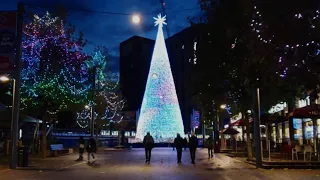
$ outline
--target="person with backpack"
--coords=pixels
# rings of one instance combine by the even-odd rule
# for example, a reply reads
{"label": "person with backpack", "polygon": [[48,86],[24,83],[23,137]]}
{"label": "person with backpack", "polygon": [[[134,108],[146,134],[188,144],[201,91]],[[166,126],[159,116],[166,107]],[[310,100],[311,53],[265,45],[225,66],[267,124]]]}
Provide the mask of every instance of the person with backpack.
{"label": "person with backpack", "polygon": [[148,132],[146,136],[145,136],[143,140],[143,144],[145,148],[146,163],[150,164],[151,155],[151,151],[154,145],[154,140],[152,136],[151,137],[150,132]]}
{"label": "person with backpack", "polygon": [[88,155],[88,163],[92,163],[90,161],[90,157],[91,155],[94,160],[95,158],[94,153],[96,153],[97,147],[96,149],[96,144],[95,140],[91,137],[88,142],[87,148],[86,148]]}

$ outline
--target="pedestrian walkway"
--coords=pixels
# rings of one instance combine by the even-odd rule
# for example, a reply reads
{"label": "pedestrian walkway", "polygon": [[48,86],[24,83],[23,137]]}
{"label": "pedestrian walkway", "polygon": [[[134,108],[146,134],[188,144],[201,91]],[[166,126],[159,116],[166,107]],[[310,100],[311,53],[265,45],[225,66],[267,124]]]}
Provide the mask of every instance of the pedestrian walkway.
{"label": "pedestrian walkway", "polygon": [[[299,169],[319,169],[320,167],[320,161],[312,160],[314,161],[295,160],[285,159],[277,157],[272,156],[270,159],[265,157],[262,160],[262,164],[263,168],[269,169],[274,168],[279,168],[284,169],[282,168]],[[254,158],[249,160],[247,157],[246,153],[242,152],[238,153],[233,152],[229,152],[225,154],[228,156],[239,160],[250,164],[255,165],[255,160]]]}
{"label": "pedestrian walkway", "polygon": [[[72,154],[63,156],[55,157],[48,157],[45,159],[43,159],[37,156],[31,156],[29,159],[29,167],[19,168],[18,166],[19,172],[22,170],[31,171],[29,170],[41,172],[46,171],[50,171],[57,170],[79,163],[79,162],[74,161],[78,158],[78,154]],[[1,175],[1,172],[13,171],[8,169],[9,167],[9,161],[10,157],[8,156],[3,156],[0,161],[0,173]]]}
{"label": "pedestrian walkway", "polygon": [[197,153],[196,164],[192,166],[189,151],[183,151],[182,160],[182,164],[177,164],[176,153],[172,148],[156,148],[152,151],[151,164],[145,164],[145,158],[144,149],[137,149],[118,151],[102,151],[97,154],[98,159],[94,164],[90,165],[84,162],[74,162],[75,157],[67,156],[60,157],[55,160],[46,160],[51,168],[21,170],[8,170],[5,172],[0,172],[0,178],[5,175],[6,180],[32,179],[39,180],[75,179],[79,180],[98,179],[125,179],[134,180],[138,179],[173,180],[210,180],[208,179],[237,180],[269,180],[277,179],[277,180],[315,179],[319,178],[320,170],[269,170],[257,169],[253,166],[247,164],[222,154],[215,154],[212,159],[208,159],[206,149],[198,149]]}

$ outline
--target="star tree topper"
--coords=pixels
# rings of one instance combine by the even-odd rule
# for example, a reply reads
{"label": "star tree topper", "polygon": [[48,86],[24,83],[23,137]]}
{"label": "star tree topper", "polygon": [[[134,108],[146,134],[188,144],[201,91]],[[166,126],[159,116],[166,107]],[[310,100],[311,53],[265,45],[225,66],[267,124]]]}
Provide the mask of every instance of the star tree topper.
{"label": "star tree topper", "polygon": [[166,21],[166,15],[162,17],[161,14],[157,14],[159,15],[157,17],[153,17],[155,21],[155,26],[160,25],[158,26],[162,28],[164,23],[165,26],[166,25],[168,24],[164,21]]}

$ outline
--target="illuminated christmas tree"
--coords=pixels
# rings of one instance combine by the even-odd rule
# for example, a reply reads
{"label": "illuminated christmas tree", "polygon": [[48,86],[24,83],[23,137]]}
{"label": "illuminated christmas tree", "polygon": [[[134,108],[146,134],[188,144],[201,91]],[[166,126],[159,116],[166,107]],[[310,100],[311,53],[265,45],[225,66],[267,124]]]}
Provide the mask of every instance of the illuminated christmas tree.
{"label": "illuminated christmas tree", "polygon": [[[124,105],[124,101],[120,94],[115,93],[118,86],[118,77],[116,80],[109,75],[110,74],[107,70],[107,60],[108,52],[101,53],[98,49],[91,58],[86,61],[86,67],[90,73],[95,73],[95,84],[94,89],[91,89],[91,94],[93,91],[96,93],[93,99],[90,95],[91,99],[87,99],[87,100],[91,107],[95,103],[94,121],[101,126],[107,126],[111,123],[115,122],[117,123],[121,122],[122,118],[121,112]],[[90,108],[87,109],[83,109],[77,113],[77,121],[78,125],[82,128],[88,128],[91,117],[91,112]]]}
{"label": "illuminated christmas tree", "polygon": [[136,137],[137,141],[141,141],[148,131],[149,131],[156,141],[156,142],[167,141],[176,137],[177,132],[184,137],[184,128],[180,109],[172,74],[162,28],[165,23],[166,18],[159,15],[155,20],[155,25],[158,26],[158,32],[156,40],[148,77],[140,113],[137,129]]}
{"label": "illuminated christmas tree", "polygon": [[[118,123],[122,121],[123,117],[121,113],[124,106],[124,101],[120,95],[113,92],[100,91],[102,92],[97,93],[95,105],[96,103],[96,108],[94,114],[94,119],[96,123],[101,124],[98,126],[109,126],[110,123]],[[77,124],[82,128],[88,128],[91,117],[90,109],[89,108],[87,109],[83,109],[81,112],[77,113]]]}
{"label": "illuminated christmas tree", "polygon": [[34,97],[43,96],[49,99],[59,106],[58,108],[62,109],[71,104],[83,103],[90,88],[89,75],[84,63],[87,58],[88,57],[81,52],[82,47],[85,45],[81,32],[77,39],[74,35],[75,31],[74,27],[66,27],[63,21],[46,13],[42,18],[34,14],[34,19],[24,27],[23,31],[24,35],[22,44],[23,48],[22,55],[22,83],[21,87],[22,101],[23,108],[29,107],[33,107],[39,103],[39,101],[35,101]]}

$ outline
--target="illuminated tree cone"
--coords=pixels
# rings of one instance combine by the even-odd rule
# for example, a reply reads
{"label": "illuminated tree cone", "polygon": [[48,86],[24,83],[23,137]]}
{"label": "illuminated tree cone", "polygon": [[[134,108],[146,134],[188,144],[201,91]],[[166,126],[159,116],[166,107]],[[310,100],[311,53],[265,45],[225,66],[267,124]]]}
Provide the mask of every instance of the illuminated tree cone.
{"label": "illuminated tree cone", "polygon": [[172,74],[162,28],[163,24],[165,24],[165,17],[158,16],[155,20],[155,25],[158,25],[158,32],[156,40],[148,77],[140,113],[137,129],[136,138],[137,141],[141,141],[148,131],[150,132],[156,142],[163,142],[171,140],[179,133],[184,137],[184,128],[180,109]]}

